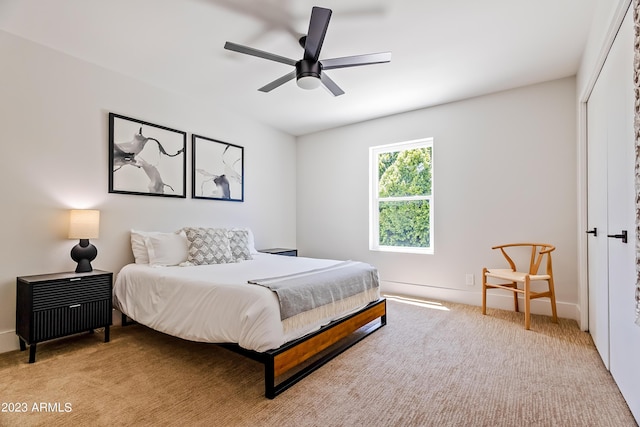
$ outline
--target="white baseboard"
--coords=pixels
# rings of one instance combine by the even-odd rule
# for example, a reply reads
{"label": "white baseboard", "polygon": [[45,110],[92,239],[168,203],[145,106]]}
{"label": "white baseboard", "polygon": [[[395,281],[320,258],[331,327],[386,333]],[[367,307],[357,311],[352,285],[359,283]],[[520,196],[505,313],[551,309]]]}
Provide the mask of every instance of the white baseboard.
{"label": "white baseboard", "polygon": [[112,326],[122,326],[122,313],[118,310],[114,308],[112,312]]}
{"label": "white baseboard", "polygon": [[0,353],[3,353],[19,349],[19,342],[15,330],[9,330],[11,331],[0,332]]}
{"label": "white baseboard", "polygon": [[[482,299],[481,286],[475,286],[468,290],[443,288],[425,285],[409,284],[405,283],[381,281],[381,292],[383,293],[432,299],[476,306],[482,306]],[[489,291],[487,299],[487,307],[508,310],[513,310],[513,297],[510,293],[504,292],[504,295],[494,292]],[[577,304],[556,301],[557,313],[560,318],[572,319],[580,322],[580,313]],[[531,300],[531,312],[535,314],[551,315],[551,309],[548,299]],[[521,303],[521,311],[525,303]]]}

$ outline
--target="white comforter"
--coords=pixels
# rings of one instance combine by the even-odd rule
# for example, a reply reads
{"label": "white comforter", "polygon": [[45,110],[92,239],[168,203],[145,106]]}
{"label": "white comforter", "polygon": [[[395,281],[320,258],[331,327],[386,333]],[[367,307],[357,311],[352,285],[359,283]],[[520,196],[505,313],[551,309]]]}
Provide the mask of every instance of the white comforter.
{"label": "white comforter", "polygon": [[235,263],[187,267],[153,267],[141,264],[127,264],[118,274],[114,285],[113,298],[115,307],[128,316],[138,322],[159,331],[188,340],[218,343],[236,343],[244,348],[261,352],[279,347],[287,342],[305,335],[338,318],[362,308],[362,303],[339,315],[317,321],[300,328],[285,333],[280,317],[279,303],[275,293],[264,287],[248,284],[248,280],[292,274],[333,265],[341,261],[265,254],[255,254],[252,260]]}

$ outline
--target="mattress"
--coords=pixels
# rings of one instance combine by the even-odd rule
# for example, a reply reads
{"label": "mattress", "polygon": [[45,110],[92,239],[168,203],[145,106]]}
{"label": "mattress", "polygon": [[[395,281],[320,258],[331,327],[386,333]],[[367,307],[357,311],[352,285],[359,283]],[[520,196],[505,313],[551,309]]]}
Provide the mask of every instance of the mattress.
{"label": "mattress", "polygon": [[278,296],[267,288],[247,283],[258,278],[289,275],[336,265],[343,261],[298,257],[292,257],[260,253],[253,255],[253,259],[235,263],[181,267],[154,267],[147,264],[129,264],[123,267],[116,277],[113,293],[114,306],[127,316],[139,323],[159,331],[191,341],[218,343],[235,343],[246,349],[260,352],[278,348],[287,342],[304,336],[337,319],[359,310],[379,297],[379,290],[368,293],[366,302],[355,300],[348,306],[342,306],[342,312],[287,329],[281,320]]}

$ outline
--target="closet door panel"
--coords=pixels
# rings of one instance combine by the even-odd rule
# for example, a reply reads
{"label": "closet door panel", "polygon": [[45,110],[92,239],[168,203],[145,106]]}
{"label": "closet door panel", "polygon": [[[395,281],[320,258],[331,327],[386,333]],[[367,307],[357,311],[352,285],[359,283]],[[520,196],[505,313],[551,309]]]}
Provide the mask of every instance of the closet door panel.
{"label": "closet door panel", "polygon": [[618,238],[609,238],[609,270],[610,371],[636,418],[640,418],[640,328],[635,323],[635,248],[636,244],[635,231],[635,155],[633,122],[634,116],[633,56],[634,48],[634,37],[632,13],[628,12],[607,60],[612,66],[615,77],[609,89],[608,120],[608,158],[607,197],[608,235],[619,235],[627,231],[627,243]]}
{"label": "closet door panel", "polygon": [[589,308],[589,330],[598,351],[607,369],[609,368],[609,305],[608,260],[607,216],[607,85],[606,78],[607,74],[603,71],[589,99],[587,109],[588,131],[587,149],[588,221],[589,230],[593,231],[588,237],[588,258]]}

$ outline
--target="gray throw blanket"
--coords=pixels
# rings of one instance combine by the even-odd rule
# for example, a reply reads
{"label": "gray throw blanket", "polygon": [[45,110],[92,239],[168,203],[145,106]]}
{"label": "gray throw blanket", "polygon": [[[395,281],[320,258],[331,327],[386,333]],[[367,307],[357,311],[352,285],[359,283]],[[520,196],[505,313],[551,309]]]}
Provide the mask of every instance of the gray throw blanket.
{"label": "gray throw blanket", "polygon": [[379,287],[378,271],[372,266],[363,262],[346,261],[329,267],[278,277],[251,280],[247,283],[268,287],[277,294],[280,304],[282,320],[327,304],[331,304],[335,302],[369,290]]}

